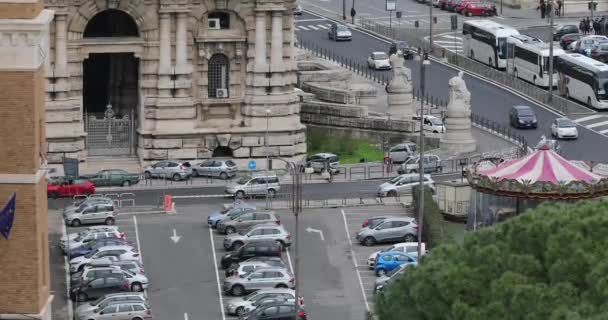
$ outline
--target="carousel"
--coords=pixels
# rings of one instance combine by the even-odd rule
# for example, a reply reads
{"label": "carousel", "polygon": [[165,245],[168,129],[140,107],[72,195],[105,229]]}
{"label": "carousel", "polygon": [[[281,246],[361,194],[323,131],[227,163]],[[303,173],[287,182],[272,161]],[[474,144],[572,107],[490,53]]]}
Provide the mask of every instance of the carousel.
{"label": "carousel", "polygon": [[583,167],[577,165],[562,157],[550,142],[543,139],[534,151],[522,157],[500,163],[483,161],[473,165],[467,172],[467,179],[472,188],[471,197],[467,221],[467,228],[474,230],[483,226],[491,225],[531,208],[535,207],[544,201],[555,201],[570,202],[582,199],[596,198],[608,195],[608,178],[596,174]]}

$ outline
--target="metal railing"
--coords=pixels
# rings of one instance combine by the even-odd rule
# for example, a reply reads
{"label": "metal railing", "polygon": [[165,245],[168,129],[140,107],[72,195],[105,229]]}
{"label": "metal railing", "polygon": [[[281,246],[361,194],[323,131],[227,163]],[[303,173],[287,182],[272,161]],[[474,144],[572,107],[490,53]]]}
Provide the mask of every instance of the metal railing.
{"label": "metal railing", "polygon": [[515,143],[519,147],[527,151],[528,144],[524,136],[520,134],[515,130],[510,127],[507,127],[493,120],[487,119],[482,116],[472,113],[471,114],[471,121],[478,126],[484,128],[493,133],[504,137]]}

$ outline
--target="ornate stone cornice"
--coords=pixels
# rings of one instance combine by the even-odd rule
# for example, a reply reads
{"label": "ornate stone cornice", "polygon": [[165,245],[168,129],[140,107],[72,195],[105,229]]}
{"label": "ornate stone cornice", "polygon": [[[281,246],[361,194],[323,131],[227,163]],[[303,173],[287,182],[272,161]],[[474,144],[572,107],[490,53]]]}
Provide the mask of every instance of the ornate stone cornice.
{"label": "ornate stone cornice", "polygon": [[54,16],[54,11],[45,9],[34,19],[0,19],[0,58],[0,71],[25,71],[36,70],[44,63],[48,55],[49,31],[49,26]]}

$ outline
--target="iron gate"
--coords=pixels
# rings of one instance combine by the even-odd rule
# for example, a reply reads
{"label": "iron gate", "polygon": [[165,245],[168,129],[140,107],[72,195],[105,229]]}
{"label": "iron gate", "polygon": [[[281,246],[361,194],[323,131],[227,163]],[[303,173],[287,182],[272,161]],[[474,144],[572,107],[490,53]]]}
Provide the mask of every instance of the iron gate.
{"label": "iron gate", "polygon": [[130,115],[124,115],[117,117],[112,109],[112,105],[108,105],[105,113],[85,113],[86,145],[89,156],[100,156],[133,155],[135,150],[134,112],[132,108]]}

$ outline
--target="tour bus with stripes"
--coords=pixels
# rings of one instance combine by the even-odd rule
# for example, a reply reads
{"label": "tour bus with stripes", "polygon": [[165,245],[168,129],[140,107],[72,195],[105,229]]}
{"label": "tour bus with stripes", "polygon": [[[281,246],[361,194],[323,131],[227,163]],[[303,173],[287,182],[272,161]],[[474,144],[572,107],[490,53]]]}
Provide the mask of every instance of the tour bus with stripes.
{"label": "tour bus with stripes", "polygon": [[513,35],[519,35],[518,31],[511,27],[499,24],[490,20],[483,19],[479,20],[468,20],[463,23],[463,46],[464,54],[470,58],[481,62],[493,67],[500,69],[505,69],[507,65],[507,38]]}
{"label": "tour bus with stripes", "polygon": [[[513,35],[507,39],[508,45],[508,50],[507,72],[518,78],[532,83],[537,86],[544,87],[549,87],[549,74],[550,44],[542,41],[536,38],[525,35]],[[565,53],[562,49],[554,46],[553,51],[553,75],[552,82],[555,87],[558,83],[558,77],[555,64],[556,57],[560,56]]]}
{"label": "tour bus with stripes", "polygon": [[565,53],[558,57],[556,61],[560,84],[560,90],[562,94],[569,98],[585,103],[587,106],[598,109],[608,109],[608,65],[578,53]]}

